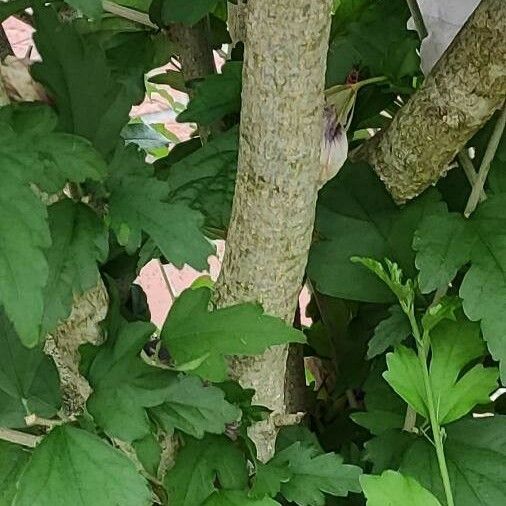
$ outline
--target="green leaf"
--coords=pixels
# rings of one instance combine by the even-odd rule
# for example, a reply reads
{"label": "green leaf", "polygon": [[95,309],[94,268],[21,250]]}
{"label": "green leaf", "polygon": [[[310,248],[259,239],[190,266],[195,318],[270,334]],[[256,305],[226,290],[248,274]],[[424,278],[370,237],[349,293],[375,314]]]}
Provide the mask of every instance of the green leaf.
{"label": "green leaf", "polygon": [[458,297],[443,296],[437,303],[433,303],[425,312],[421,320],[423,331],[429,333],[441,322],[446,319],[449,319],[455,321],[457,318],[455,313],[461,306],[461,302]]}
{"label": "green leaf", "polygon": [[361,266],[351,263],[350,258],[354,256],[382,259],[389,258],[398,264],[409,278],[415,276],[414,261],[414,253],[411,247],[414,233],[424,215],[437,208],[439,196],[435,191],[428,192],[415,201],[401,208],[395,205],[382,183],[370,167],[365,164],[352,164],[348,163],[331,182],[326,185],[320,193],[315,227],[317,240],[311,248],[308,266],[308,274],[320,292],[334,297],[371,302],[392,302],[396,299],[383,283]]}
{"label": "green leaf", "polygon": [[219,491],[214,493],[209,498],[204,504],[204,506],[275,506],[281,504],[268,497],[258,499],[254,499],[248,496],[247,492],[243,491]]}
{"label": "green leaf", "polygon": [[[484,368],[482,364],[478,364],[463,373],[463,369],[472,361],[483,356],[485,349],[478,326],[468,321],[443,321],[431,333],[432,358],[430,364],[430,377],[439,424],[447,424],[464,416],[478,404],[489,403],[491,392],[496,389],[498,372],[496,368]],[[420,414],[428,418],[427,399],[425,392],[422,369],[415,352],[403,346],[399,346],[395,352],[387,355],[388,370],[384,375],[386,380],[398,394]]]}
{"label": "green leaf", "polygon": [[[445,455],[456,506],[496,506],[504,503],[506,496],[506,483],[504,479],[504,467],[506,463],[506,416],[495,416],[476,419],[470,418],[456,422],[445,427],[446,434],[445,443]],[[374,471],[379,472],[390,467],[414,478],[431,491],[442,501],[446,500],[434,446],[422,435],[416,435],[399,430],[387,432],[367,443],[367,459],[374,462]]]}
{"label": "green leaf", "polygon": [[276,439],[275,446],[276,453],[278,453],[298,442],[302,443],[305,447],[312,447],[320,453],[323,454],[324,452],[318,440],[316,433],[310,431],[309,428],[303,425],[291,425],[282,427],[279,431]]}
{"label": "green leaf", "polygon": [[358,480],[361,471],[359,467],[343,464],[343,458],[333,453],[322,453],[319,449],[299,442],[297,442],[277,453],[268,465],[272,464],[276,470],[282,469],[283,465],[287,465],[290,473],[290,480],[281,483],[281,493],[288,501],[293,502],[300,506],[322,506],[326,503],[324,493],[336,496],[347,496],[348,492],[359,492],[360,488]]}
{"label": "green leaf", "polygon": [[238,128],[234,127],[203,145],[201,148],[173,163],[169,162],[172,158],[173,150],[167,159],[158,161],[157,168],[168,175],[161,176],[169,183],[171,190],[171,201],[180,202],[202,212],[206,219],[206,229],[221,231],[224,238],[229,223],[235,186],[238,151]]}
{"label": "green leaf", "polygon": [[446,206],[442,205],[440,211],[432,216],[433,220],[428,217],[422,221],[414,237],[413,246],[417,252],[416,259],[416,265],[419,270],[419,286],[422,293],[429,293],[442,287],[446,287],[454,278],[460,268],[468,262],[475,240],[468,227],[466,222],[460,215],[448,213]]}
{"label": "green leaf", "polygon": [[165,479],[165,484],[168,493],[170,504],[174,506],[199,506],[217,490],[216,486],[226,489],[245,489],[248,482],[248,473],[244,455],[228,438],[221,436],[207,436],[202,440],[197,440],[187,437],[185,447],[178,453],[174,467],[169,470]]}
{"label": "green leaf", "polygon": [[[219,174],[225,172],[235,171],[237,165],[239,136],[238,127],[234,127],[226,132],[214,138],[197,149],[193,149],[194,140],[188,141],[179,145],[170,153],[168,157],[157,162],[157,168],[167,173],[165,178],[170,186],[171,192],[179,191],[199,179],[214,178]],[[178,149],[188,146],[190,153],[183,152],[181,158],[173,159],[173,155]]]}
{"label": "green leaf", "polygon": [[0,426],[15,428],[25,426],[24,417],[32,413],[45,418],[50,418],[56,414],[61,404],[59,377],[54,361],[44,353],[41,346],[28,349],[22,345],[12,325],[7,318],[4,312],[0,310]]}
{"label": "green leaf", "polygon": [[[495,416],[481,419],[466,419],[446,427],[445,455],[456,506],[496,506],[506,501],[506,482],[503,477],[506,463],[506,416]],[[404,454],[401,465],[401,471],[416,478],[424,486],[431,489],[440,500],[444,501],[444,491],[439,473],[436,455],[432,446],[425,439],[421,438]]]}
{"label": "green leaf", "polygon": [[432,331],[431,338],[432,358],[429,371],[440,423],[444,424],[458,419],[465,415],[477,404],[487,404],[490,400],[490,394],[497,388],[498,370],[494,367],[484,368],[481,363],[462,373],[467,365],[485,354],[485,347],[481,337],[478,325],[468,322],[443,321]]}
{"label": "green leaf", "polygon": [[30,6],[32,2],[31,0],[12,0],[5,3],[4,2],[0,3],[0,22],[2,22],[12,15],[24,10]]}
{"label": "green leaf", "polygon": [[47,211],[33,185],[43,191],[52,193],[62,190],[67,180],[78,183],[88,179],[100,179],[106,171],[105,163],[85,140],[74,136],[53,132],[57,120],[49,107],[39,105],[6,106],[0,109],[0,127],[3,137],[0,153],[2,161],[2,184],[0,188],[0,237],[0,277],[3,281],[0,287],[0,301],[25,345],[33,346],[39,341],[40,327],[43,314],[43,290],[48,274],[48,265],[43,253],[50,244],[50,236],[47,221]]}
{"label": "green leaf", "polygon": [[375,329],[373,338],[369,342],[367,357],[370,359],[385,352],[388,348],[393,347],[399,344],[411,335],[411,327],[408,318],[398,305],[389,307],[390,316],[381,322]]}
{"label": "green leaf", "polygon": [[86,375],[93,391],[87,402],[87,408],[97,424],[109,434],[129,442],[145,437],[150,433],[150,427],[146,408],[160,405],[165,401],[169,385],[177,379],[177,374],[148,365],[139,357],[140,352],[156,328],[151,324],[139,321],[131,323],[124,320],[119,314],[119,310],[114,302],[111,306],[108,318],[108,339],[99,349]]}
{"label": "green leaf", "polygon": [[158,439],[151,433],[141,439],[133,442],[132,445],[140,462],[146,470],[151,476],[156,477],[157,475],[161,459],[162,449]]}
{"label": "green leaf", "polygon": [[[430,291],[443,281],[447,283],[451,281],[459,268],[470,262],[471,266],[465,275],[460,287],[459,295],[463,300],[463,308],[468,318],[474,321],[481,321],[482,332],[493,358],[500,362],[502,380],[506,379],[506,324],[503,316],[506,309],[506,257],[504,245],[506,238],[506,194],[493,195],[478,207],[477,211],[467,220],[458,215],[445,212],[428,215],[419,228],[414,245],[417,250],[417,264],[420,269],[420,286],[424,292]],[[458,231],[456,237],[453,231]]]}
{"label": "green leaf", "polygon": [[150,493],[143,478],[137,472],[134,465],[125,455],[111,447],[98,437],[87,432],[68,425],[53,428],[50,433],[36,449],[19,482],[18,489],[14,504],[18,506],[75,506],[110,506],[115,503],[124,506],[147,506],[152,504]]}
{"label": "green leaf", "polygon": [[366,453],[364,459],[373,463],[372,472],[375,474],[379,474],[388,469],[399,469],[401,465],[404,454],[413,444],[419,437],[414,433],[398,429],[390,429],[383,432],[365,443]]}
{"label": "green leaf", "polygon": [[224,392],[226,401],[238,407],[242,413],[240,425],[241,429],[246,429],[253,424],[259,421],[265,420],[270,412],[268,408],[264,406],[256,405],[252,404],[255,391],[254,389],[243,389],[238,382],[230,380],[215,385],[218,387]]}
{"label": "green leaf", "polygon": [[18,480],[26,465],[30,457],[30,453],[27,449],[12,443],[4,441],[0,441],[0,506],[12,506],[14,497],[16,493]]}
{"label": "green leaf", "polygon": [[247,303],[208,312],[211,295],[211,290],[203,288],[185,290],[172,306],[161,333],[162,340],[169,350],[176,364],[187,363],[201,357],[207,357],[198,368],[191,372],[211,381],[224,381],[227,377],[227,365],[225,357],[235,355],[252,355],[261,353],[270,346],[292,342],[306,342],[303,333],[285,324],[282,320],[265,314],[259,305]]}
{"label": "green leaf", "polygon": [[90,18],[96,19],[100,19],[103,12],[102,0],[65,0],[69,5],[82,12],[86,16]]}
{"label": "green leaf", "polygon": [[386,471],[380,476],[364,475],[359,479],[367,499],[367,506],[404,506],[408,504],[415,506],[441,506],[441,503],[428,490],[424,488],[414,479],[394,471]]}
{"label": "green leaf", "polygon": [[122,137],[126,142],[128,144],[133,144],[146,151],[167,147],[171,141],[166,136],[159,132],[153,127],[156,125],[151,125],[141,122],[139,123],[130,123],[124,127],[121,133]]}
{"label": "green leaf", "polygon": [[357,66],[361,72],[371,76],[386,75],[394,85],[403,87],[411,85],[410,78],[420,73],[420,59],[417,53],[419,43],[416,32],[407,29],[407,22],[411,15],[406,2],[402,0],[383,0],[371,1],[342,0],[335,12],[327,63],[327,85],[344,84],[347,76]]}
{"label": "green leaf", "polygon": [[[108,66],[106,55],[102,47],[91,38],[84,39],[72,24],[59,22],[56,10],[50,7],[36,7],[34,14],[36,31],[34,38],[38,52],[42,57],[42,62],[33,65],[31,71],[35,79],[43,84],[53,99],[59,114],[60,127],[64,131],[81,135],[89,139],[104,156],[110,154],[117,145],[123,126],[128,123],[130,109],[135,102],[142,100],[138,87],[129,82],[117,80]],[[141,71],[136,79],[143,79]]]}
{"label": "green leaf", "polygon": [[172,23],[183,23],[192,26],[213,10],[219,0],[193,0],[189,2],[186,0],[162,0],[162,7],[161,14],[164,25],[168,25]]}
{"label": "green leaf", "polygon": [[470,220],[478,240],[472,252],[470,268],[461,284],[459,294],[463,301],[464,311],[469,318],[474,321],[480,320],[484,338],[493,357],[500,362],[502,380],[506,381],[506,322],[503,317],[506,310],[506,250],[504,246],[506,238],[506,194],[497,196],[490,197],[476,212]]}
{"label": "green leaf", "polygon": [[416,352],[411,349],[401,345],[391,352],[386,355],[388,370],[382,375],[385,379],[394,390],[401,397],[418,413],[428,419],[427,400],[424,385],[423,372],[418,358]]}
{"label": "green leaf", "polygon": [[385,368],[384,359],[374,362],[369,375],[363,387],[365,394],[365,406],[368,411],[352,413],[351,417],[353,421],[361,426],[366,428],[373,434],[380,434],[390,429],[403,427],[406,408],[402,399],[395,393],[381,375]]}
{"label": "green leaf", "polygon": [[16,156],[16,160],[20,163],[32,163],[31,168],[18,168],[18,172],[23,172],[22,179],[36,184],[39,189],[48,193],[56,193],[63,189],[67,182],[81,183],[87,180],[99,181],[103,179],[107,171],[107,167],[105,161],[92,147],[89,141],[77,136],[54,131],[57,126],[57,116],[49,106],[35,103],[21,103],[0,108],[0,123],[4,137],[5,145],[1,147],[7,157]]}
{"label": "green leaf", "polygon": [[209,125],[222,118],[228,114],[240,112],[241,102],[242,78],[242,61],[229,61],[223,66],[222,73],[209,75],[203,81],[196,83],[192,96],[186,110],[179,114],[177,118],[177,122],[192,122],[201,125]]}
{"label": "green leaf", "polygon": [[410,308],[413,304],[415,293],[413,281],[409,279],[403,282],[403,272],[396,263],[386,258],[384,262],[385,266],[380,262],[372,258],[351,257],[351,262],[361,264],[375,274],[381,279],[396,296],[400,303],[402,308]]}
{"label": "green leaf", "polygon": [[266,496],[275,497],[280,493],[282,484],[288,482],[292,476],[288,461],[277,461],[273,460],[264,465],[259,461],[256,465],[256,472],[253,485],[250,494],[253,497],[260,498]]}
{"label": "green leaf", "polygon": [[179,71],[175,70],[168,69],[165,73],[155,75],[149,78],[149,83],[168,85],[175,90],[180,91],[184,93],[188,92],[184,78],[183,73]]}
{"label": "green leaf", "polygon": [[211,386],[204,386],[199,378],[192,376],[179,376],[178,380],[171,383],[168,387],[164,403],[150,410],[152,415],[167,433],[171,434],[175,428],[197,438],[202,438],[205,432],[220,434],[225,433],[226,424],[239,421],[242,412],[224,399],[224,393],[218,388]]}
{"label": "green leaf", "polygon": [[80,203],[75,203],[68,199],[64,199],[48,208],[48,218],[52,241],[52,246],[46,251],[46,258],[49,265],[49,276],[44,292],[44,310],[41,335],[44,336],[55,328],[59,322],[63,321],[70,315],[74,297],[95,286],[99,278],[97,262],[102,262],[106,260],[108,251],[108,235],[104,223],[88,206]]}
{"label": "green leaf", "polygon": [[166,258],[176,266],[181,267],[186,263],[201,271],[207,268],[207,259],[214,251],[213,245],[202,235],[201,228],[204,223],[204,217],[198,212],[181,203],[168,203],[169,195],[169,188],[167,184],[155,178],[153,166],[144,163],[144,155],[132,146],[117,149],[111,165],[111,176],[107,182],[111,193],[109,203],[111,226],[116,233],[119,243],[136,250],[141,244],[143,231],[151,237]]}

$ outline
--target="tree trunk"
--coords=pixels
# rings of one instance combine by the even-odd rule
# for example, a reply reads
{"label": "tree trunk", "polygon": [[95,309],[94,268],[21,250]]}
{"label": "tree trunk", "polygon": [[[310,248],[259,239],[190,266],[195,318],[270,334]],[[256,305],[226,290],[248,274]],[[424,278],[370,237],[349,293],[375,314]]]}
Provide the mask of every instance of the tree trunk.
{"label": "tree trunk", "polygon": [[181,24],[174,24],[169,27],[168,34],[172,42],[176,43],[182,68],[182,72],[185,80],[190,81],[194,79],[201,78],[216,71],[212,51],[207,35],[207,20],[205,19],[191,27]]}
{"label": "tree trunk", "polygon": [[[292,322],[300,291],[312,234],[320,166],[320,153],[323,129],[324,79],[331,15],[331,0],[295,0],[291,2],[252,0],[247,3],[247,35],[244,66],[239,161],[235,195],[223,266],[217,285],[216,301],[220,307],[246,301],[259,301],[266,312]],[[267,423],[257,424],[252,435],[257,445],[260,459],[265,459],[273,453],[276,427],[285,413],[284,389],[287,347],[277,346],[260,356],[234,360],[231,366],[232,375],[244,385],[256,389],[255,401],[272,409],[275,413]]]}
{"label": "tree trunk", "polygon": [[0,61],[2,61],[8,56],[13,54],[12,48],[10,44],[9,40],[4,29],[2,25],[0,23]]}
{"label": "tree trunk", "polygon": [[239,42],[244,42],[246,38],[246,10],[247,6],[244,0],[238,0],[236,4],[228,2],[228,15],[227,24],[231,39],[234,46]]}
{"label": "tree trunk", "polygon": [[415,197],[445,174],[455,156],[503,103],[506,97],[506,2],[502,0],[483,0],[421,87],[395,117],[388,129],[378,134],[361,149],[356,156],[369,162],[386,185],[395,200],[400,203]]}

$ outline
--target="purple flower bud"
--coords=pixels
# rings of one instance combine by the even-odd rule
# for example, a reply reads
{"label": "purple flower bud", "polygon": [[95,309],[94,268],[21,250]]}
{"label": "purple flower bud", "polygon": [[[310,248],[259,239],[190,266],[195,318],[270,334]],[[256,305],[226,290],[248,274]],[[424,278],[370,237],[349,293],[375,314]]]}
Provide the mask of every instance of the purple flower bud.
{"label": "purple flower bud", "polygon": [[337,175],[337,174],[346,161],[348,154],[348,141],[346,131],[344,127],[339,120],[339,114],[334,106],[326,105],[324,111],[324,132],[321,150],[321,171],[319,185],[320,188],[328,181]]}

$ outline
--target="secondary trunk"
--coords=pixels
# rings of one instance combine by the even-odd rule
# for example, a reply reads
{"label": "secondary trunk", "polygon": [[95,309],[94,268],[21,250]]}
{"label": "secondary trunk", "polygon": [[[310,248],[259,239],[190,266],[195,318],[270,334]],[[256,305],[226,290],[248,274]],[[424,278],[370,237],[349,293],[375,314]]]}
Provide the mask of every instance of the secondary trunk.
{"label": "secondary trunk", "polygon": [[236,4],[228,2],[228,14],[227,25],[233,45],[235,45],[239,42],[244,42],[246,35],[246,19],[245,15],[247,6],[244,0],[238,0]]}
{"label": "secondary trunk", "polygon": [[369,162],[386,185],[395,200],[400,203],[415,197],[445,174],[455,156],[503,103],[506,97],[506,2],[502,0],[483,0],[421,87],[396,116],[387,130],[376,135],[356,156]]}
{"label": "secondary trunk", "polygon": [[[323,128],[323,96],[325,65],[330,27],[331,0],[295,0],[291,2],[253,0],[247,3],[247,31],[244,68],[239,160],[235,197],[222,270],[217,285],[216,301],[219,307],[246,301],[259,301],[268,313],[292,322],[299,295],[312,234],[320,166],[319,160]],[[276,432],[276,420],[281,424],[285,409],[284,390],[287,346],[269,349],[264,355],[234,361],[231,367],[232,373],[244,386],[256,388],[256,402],[267,406],[275,412],[267,424],[258,424],[253,435],[262,459],[272,454]]]}
{"label": "secondary trunk", "polygon": [[1,24],[0,25],[0,60],[3,60],[5,57],[13,54],[11,46],[5,31]]}
{"label": "secondary trunk", "polygon": [[170,38],[177,46],[177,50],[179,54],[183,74],[186,81],[204,77],[207,75],[215,72],[215,66],[213,58],[213,53],[207,35],[207,24],[205,19],[194,26],[190,27],[182,24],[174,24],[169,27],[168,32]]}

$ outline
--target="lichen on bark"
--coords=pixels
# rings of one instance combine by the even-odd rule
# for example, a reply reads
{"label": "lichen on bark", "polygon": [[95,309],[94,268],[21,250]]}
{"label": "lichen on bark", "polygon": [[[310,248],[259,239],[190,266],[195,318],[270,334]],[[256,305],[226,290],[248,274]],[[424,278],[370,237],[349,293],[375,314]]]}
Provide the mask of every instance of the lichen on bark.
{"label": "lichen on bark", "polygon": [[91,388],[87,381],[79,372],[79,365],[80,361],[79,346],[86,343],[97,345],[101,344],[103,340],[103,335],[100,324],[106,316],[108,308],[108,294],[101,278],[96,286],[81,294],[75,296],[71,314],[68,319],[60,324],[45,340],[45,350],[55,361],[60,377],[63,400],[63,411],[65,416],[70,417],[82,412],[86,401],[91,392]]}
{"label": "lichen on bark", "polygon": [[490,118],[496,110],[502,106],[506,97],[506,4],[503,0],[483,0],[419,89],[394,118],[390,126],[367,142],[354,157],[364,159],[372,165],[396,201],[401,203],[415,197],[445,174],[454,158],[467,142]]}
{"label": "lichen on bark", "polygon": [[[323,124],[325,62],[327,53],[331,14],[331,1],[295,0],[291,2],[275,2],[264,0],[247,2],[247,31],[244,66],[239,158],[235,196],[223,265],[216,289],[216,302],[219,307],[241,302],[259,301],[266,312],[292,322],[301,286],[313,229],[320,165],[320,154]],[[287,346],[276,346],[260,356],[234,359],[231,365],[231,374],[243,384],[256,390],[255,401],[270,408],[274,413],[268,422],[257,424],[251,434],[257,445],[259,457],[266,460],[272,453],[278,424],[285,412],[284,390],[287,352]]]}

